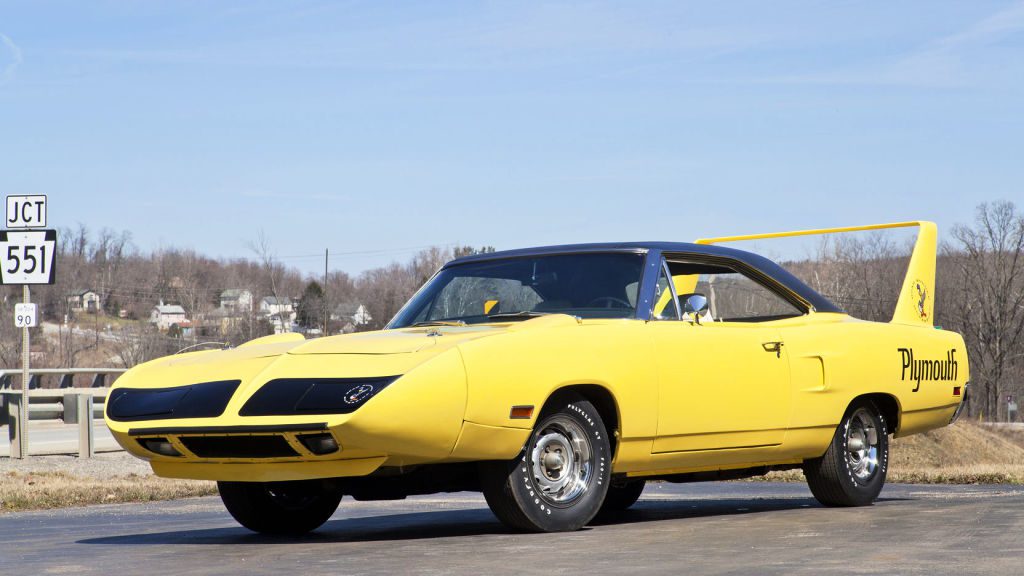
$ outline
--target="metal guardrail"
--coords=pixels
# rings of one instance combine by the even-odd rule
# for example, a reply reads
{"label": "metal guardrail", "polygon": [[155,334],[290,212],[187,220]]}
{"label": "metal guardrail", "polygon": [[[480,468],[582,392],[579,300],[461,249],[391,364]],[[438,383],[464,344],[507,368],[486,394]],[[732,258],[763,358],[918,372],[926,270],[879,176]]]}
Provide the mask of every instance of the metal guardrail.
{"label": "metal guardrail", "polygon": [[[62,420],[66,424],[77,424],[79,428],[79,457],[93,457],[93,423],[96,418],[102,418],[106,399],[109,392],[106,378],[124,373],[126,369],[90,368],[69,369],[31,369],[29,375],[28,406],[28,421]],[[12,385],[12,376],[21,377],[21,372],[14,370],[0,370],[0,417],[0,426],[7,424],[12,446],[22,434],[28,433],[17,428],[22,408],[22,391],[20,385],[16,389]],[[91,387],[74,387],[75,376],[93,375]],[[44,377],[58,377],[58,388],[43,388]]]}
{"label": "metal guardrail", "polygon": [[[76,368],[48,369],[30,369],[29,388],[30,390],[43,388],[43,378],[49,376],[58,377],[58,388],[73,388],[75,377],[81,375],[94,375],[90,386],[92,388],[102,388],[108,386],[107,377],[124,373],[127,369],[107,368]],[[13,389],[13,380],[16,375],[20,382],[21,375],[21,369],[0,369],[0,390]]]}

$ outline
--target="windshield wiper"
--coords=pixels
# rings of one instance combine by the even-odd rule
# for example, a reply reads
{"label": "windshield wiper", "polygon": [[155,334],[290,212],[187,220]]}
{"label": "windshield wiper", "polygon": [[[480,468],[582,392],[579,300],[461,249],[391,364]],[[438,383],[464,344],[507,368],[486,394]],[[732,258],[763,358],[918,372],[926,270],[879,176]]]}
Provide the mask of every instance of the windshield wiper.
{"label": "windshield wiper", "polygon": [[414,327],[439,326],[457,326],[459,327],[466,326],[465,322],[461,320],[434,320],[432,321],[426,321],[418,322],[411,325]]}
{"label": "windshield wiper", "polygon": [[524,311],[492,314],[488,316],[488,320],[503,319],[528,319],[553,314],[549,312],[528,311],[524,310]]}

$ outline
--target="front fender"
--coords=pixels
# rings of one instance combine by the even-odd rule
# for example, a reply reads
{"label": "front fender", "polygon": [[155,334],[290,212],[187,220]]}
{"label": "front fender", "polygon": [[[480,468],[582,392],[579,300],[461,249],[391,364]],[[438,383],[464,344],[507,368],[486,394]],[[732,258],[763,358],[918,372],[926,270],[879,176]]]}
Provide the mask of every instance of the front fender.
{"label": "front fender", "polygon": [[388,465],[443,458],[450,455],[460,434],[466,409],[467,381],[461,355],[457,348],[452,348],[414,368],[377,395],[365,406],[353,413],[338,431],[342,444],[349,443],[371,451],[380,451],[393,456]]}

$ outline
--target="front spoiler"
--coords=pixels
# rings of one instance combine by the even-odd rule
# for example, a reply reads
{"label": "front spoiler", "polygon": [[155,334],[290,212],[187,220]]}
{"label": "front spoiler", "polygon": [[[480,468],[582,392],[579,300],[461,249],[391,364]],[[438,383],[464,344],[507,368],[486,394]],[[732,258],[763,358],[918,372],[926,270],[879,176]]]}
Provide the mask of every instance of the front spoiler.
{"label": "front spoiler", "polygon": [[225,462],[179,462],[163,460],[155,460],[151,462],[154,473],[160,477],[205,480],[261,482],[271,482],[368,475],[375,471],[388,459],[385,455],[377,457],[341,460],[245,463]]}

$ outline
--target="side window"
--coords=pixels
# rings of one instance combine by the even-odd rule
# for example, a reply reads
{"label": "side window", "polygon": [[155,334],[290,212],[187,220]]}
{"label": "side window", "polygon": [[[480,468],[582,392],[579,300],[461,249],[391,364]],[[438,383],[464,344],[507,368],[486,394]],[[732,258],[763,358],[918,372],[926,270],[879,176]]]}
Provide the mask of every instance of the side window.
{"label": "side window", "polygon": [[699,262],[670,261],[669,265],[678,296],[681,300],[692,294],[702,294],[708,299],[709,315],[704,320],[740,322],[760,322],[804,315],[804,311],[780,295],[744,274],[726,265],[718,264],[707,264]]}
{"label": "side window", "polygon": [[670,284],[667,267],[663,265],[656,285],[655,298],[655,305],[653,311],[653,318],[657,320],[677,320],[681,317],[679,315],[678,302],[674,297],[673,288]]}

